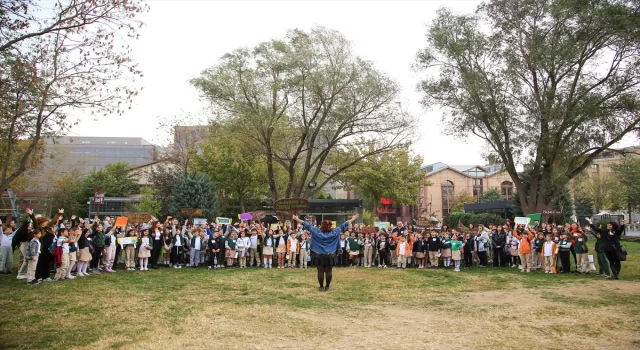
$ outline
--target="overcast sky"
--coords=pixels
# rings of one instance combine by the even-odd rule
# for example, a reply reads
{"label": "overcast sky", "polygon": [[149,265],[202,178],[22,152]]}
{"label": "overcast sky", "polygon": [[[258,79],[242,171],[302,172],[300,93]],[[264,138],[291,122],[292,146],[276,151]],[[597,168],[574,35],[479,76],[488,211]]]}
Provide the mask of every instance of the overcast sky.
{"label": "overcast sky", "polygon": [[441,161],[450,164],[477,164],[484,163],[480,154],[483,144],[473,137],[466,141],[442,135],[441,114],[436,110],[425,111],[419,104],[421,96],[415,89],[420,78],[410,69],[417,51],[425,45],[426,26],[430,23],[439,7],[445,6],[460,12],[472,12],[480,1],[284,1],[186,1],[150,0],[151,11],[142,18],[146,24],[138,41],[132,43],[134,50],[133,56],[145,74],[138,82],[144,89],[134,101],[133,108],[120,117],[115,116],[103,117],[97,122],[87,118],[71,130],[71,135],[88,136],[118,136],[141,137],[153,142],[161,140],[156,135],[156,118],[183,113],[206,114],[206,103],[200,100],[198,92],[187,82],[206,68],[217,63],[222,55],[242,46],[252,47],[260,42],[284,37],[288,29],[299,28],[307,31],[316,24],[341,31],[353,44],[355,53],[363,58],[374,62],[377,68],[387,73],[402,86],[401,100],[419,120],[418,140],[413,150],[422,155],[426,163]]}

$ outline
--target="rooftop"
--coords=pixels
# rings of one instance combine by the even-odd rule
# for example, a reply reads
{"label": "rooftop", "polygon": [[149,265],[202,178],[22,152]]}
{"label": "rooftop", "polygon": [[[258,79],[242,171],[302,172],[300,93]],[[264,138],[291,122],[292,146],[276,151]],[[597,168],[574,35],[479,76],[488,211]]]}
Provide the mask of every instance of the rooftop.
{"label": "rooftop", "polygon": [[481,177],[493,174],[503,169],[497,165],[449,165],[442,162],[435,162],[437,163],[423,165],[420,171],[424,172],[428,176],[445,169],[451,169],[458,172],[462,173],[468,176],[475,177]]}

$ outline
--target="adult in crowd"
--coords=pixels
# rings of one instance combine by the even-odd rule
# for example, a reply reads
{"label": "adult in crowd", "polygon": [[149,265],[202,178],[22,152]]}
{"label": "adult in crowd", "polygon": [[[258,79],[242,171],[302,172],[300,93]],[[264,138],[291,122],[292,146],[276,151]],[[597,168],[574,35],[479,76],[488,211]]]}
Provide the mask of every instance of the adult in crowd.
{"label": "adult in crowd", "polygon": [[294,214],[292,219],[303,225],[305,229],[311,233],[311,242],[310,246],[311,250],[312,258],[317,264],[317,275],[319,286],[319,291],[324,292],[328,291],[332,278],[332,268],[336,263],[337,253],[340,249],[340,236],[347,228],[351,224],[360,216],[356,213],[352,218],[336,228],[332,229],[332,222],[328,220],[322,221],[320,228],[315,227],[301,220]]}
{"label": "adult in crowd", "polygon": [[590,218],[586,218],[592,230],[600,234],[602,239],[602,247],[598,247],[603,249],[610,265],[611,273],[609,279],[618,280],[621,267],[620,255],[622,255],[622,249],[620,245],[620,237],[624,231],[626,220],[623,220],[620,227],[615,223],[608,223],[606,230],[600,228],[595,226]]}

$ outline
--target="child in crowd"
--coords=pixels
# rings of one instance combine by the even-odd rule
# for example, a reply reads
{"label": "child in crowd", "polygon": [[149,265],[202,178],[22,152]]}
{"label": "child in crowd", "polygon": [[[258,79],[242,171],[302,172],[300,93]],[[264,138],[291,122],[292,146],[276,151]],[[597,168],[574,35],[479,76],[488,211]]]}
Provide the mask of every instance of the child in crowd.
{"label": "child in crowd", "polygon": [[561,263],[562,269],[562,273],[570,273],[570,258],[571,252],[570,250],[572,246],[572,242],[569,236],[569,233],[565,231],[566,232],[562,232],[562,240],[558,243],[559,249],[559,255]]}
{"label": "child in crowd", "polygon": [[471,236],[468,232],[465,236],[463,250],[465,264],[465,268],[468,269],[472,267],[473,259],[473,253],[475,250],[476,242],[475,238]]}
{"label": "child in crowd", "polygon": [[199,227],[193,230],[193,237],[191,238],[190,251],[190,261],[189,266],[194,267],[199,266],[200,260],[200,253],[203,245],[204,247],[203,241],[201,235],[202,233]]}
{"label": "child in crowd", "polygon": [[607,259],[606,254],[604,250],[605,242],[602,241],[606,238],[603,238],[600,232],[592,231],[589,226],[589,234],[596,238],[595,249],[597,255],[597,259],[599,270],[599,275],[605,277],[610,277],[609,263]]}
{"label": "child in crowd", "polygon": [[367,232],[363,241],[364,249],[363,253],[364,255],[364,266],[367,267],[371,267],[372,263],[373,254],[374,248],[374,241],[371,236],[371,233]]}
{"label": "child in crowd", "polygon": [[389,246],[386,235],[384,234],[379,234],[376,245],[376,249],[378,253],[379,260],[379,264],[378,267],[381,268],[387,268],[388,262],[387,258],[389,250]]}
{"label": "child in crowd", "polygon": [[463,244],[459,239],[458,235],[454,233],[453,238],[451,245],[452,256],[451,258],[453,261],[455,266],[454,271],[456,272],[460,272],[460,267],[461,253],[463,250]]}
{"label": "child in crowd", "polygon": [[310,243],[308,237],[306,233],[302,233],[299,244],[300,250],[299,258],[300,260],[300,268],[307,268],[308,260],[310,249]]}
{"label": "child in crowd", "polygon": [[521,226],[521,227],[514,229],[513,235],[518,241],[518,245],[519,247],[518,252],[521,264],[520,263],[520,268],[521,272],[527,272],[527,273],[531,271],[531,264],[529,259],[531,252],[531,241],[533,240],[534,236],[528,229]]}
{"label": "child in crowd", "polygon": [[291,268],[296,268],[296,261],[297,255],[300,249],[300,245],[296,236],[295,231],[291,231],[288,239],[286,245],[287,249],[288,267]]}
{"label": "child in crowd", "polygon": [[273,236],[273,230],[269,229],[266,235],[263,239],[263,249],[262,247],[263,254],[263,264],[264,268],[272,268],[273,257],[275,240]]}
{"label": "child in crowd", "polygon": [[220,249],[219,243],[218,240],[218,236],[219,232],[217,231],[213,233],[213,235],[208,239],[208,243],[207,243],[210,254],[209,259],[209,264],[208,269],[213,269],[211,268],[217,269],[218,267],[218,256]]}
{"label": "child in crowd", "polygon": [[[65,279],[74,279],[75,277],[71,273],[77,261],[77,255],[78,247],[77,242],[82,234],[80,227],[72,227],[71,230],[74,241],[69,243],[69,266],[66,274]],[[78,273],[76,270],[76,276]]]}
{"label": "child in crowd", "polygon": [[225,251],[227,262],[227,266],[229,267],[233,267],[235,263],[235,259],[237,255],[236,246],[236,234],[235,232],[231,232],[229,237],[225,240]]}
{"label": "child in crowd", "polygon": [[36,285],[40,283],[35,277],[35,272],[41,249],[41,244],[40,240],[41,236],[41,231],[37,230],[33,232],[33,237],[29,243],[29,247],[25,253],[25,258],[28,263],[27,272],[27,283],[31,285]]}
{"label": "child in crowd", "polygon": [[89,245],[89,238],[90,230],[87,228],[83,228],[80,237],[78,241],[78,271],[76,275],[82,277],[89,276],[87,269],[92,258]]}
{"label": "child in crowd", "polygon": [[[135,261],[136,247],[136,243],[132,242],[124,245],[125,257],[126,261],[125,262],[125,266],[128,271],[131,271],[135,270]],[[126,231],[126,237],[131,238],[137,237],[134,229],[130,229]]]}
{"label": "child in crowd", "polygon": [[545,273],[549,274],[553,273],[553,269],[555,265],[557,245],[553,240],[553,234],[547,234],[547,237],[543,244],[542,253],[544,257],[544,263]]}
{"label": "child in crowd", "polygon": [[113,227],[106,228],[105,239],[105,246],[104,251],[105,259],[104,257],[105,268],[105,272],[109,273],[113,273],[112,267],[114,263],[115,254],[116,248],[116,237],[114,234]]}
{"label": "child in crowd", "polygon": [[542,271],[546,271],[544,264],[543,245],[545,242],[544,236],[543,232],[539,231],[538,230],[537,236],[535,240],[535,245],[536,247],[535,252],[537,259],[537,263],[536,267],[537,269],[541,269]]}
{"label": "child in crowd", "polygon": [[435,230],[431,230],[430,235],[428,242],[428,247],[430,264],[432,269],[437,269],[439,264],[439,256],[441,247],[441,243],[440,238],[438,238]]}
{"label": "child in crowd", "polygon": [[153,249],[152,242],[149,236],[149,230],[145,229],[141,238],[138,255],[139,263],[140,267],[140,271],[148,271],[148,261],[151,256],[151,250]]}
{"label": "child in crowd", "polygon": [[285,267],[285,256],[287,252],[287,237],[282,229],[277,229],[275,236],[274,234],[276,252],[277,254],[277,269],[281,269]]}
{"label": "child in crowd", "polygon": [[172,250],[171,248],[172,262],[174,268],[181,268],[184,263],[184,247],[186,246],[186,242],[185,238],[181,232],[177,231],[174,236],[172,242]]}
{"label": "child in crowd", "polygon": [[588,257],[587,238],[582,231],[577,231],[575,234],[575,239],[574,250],[576,257],[576,272],[581,273],[590,274],[590,269]]}
{"label": "child in crowd", "polygon": [[56,269],[56,273],[54,277],[54,281],[59,281],[65,278],[69,267],[69,244],[76,242],[75,234],[73,237],[69,237],[69,230],[66,228],[61,228],[58,232],[59,236],[57,240],[56,246],[62,248],[61,259],[61,265]]}
{"label": "child in crowd", "polygon": [[170,230],[166,229],[165,229],[162,241],[163,251],[163,262],[165,266],[171,266],[171,254],[172,240],[173,238]]}
{"label": "child in crowd", "polygon": [[354,232],[350,232],[350,235],[347,241],[347,250],[349,253],[349,258],[351,261],[351,267],[356,267],[358,263],[358,259],[360,247],[359,241],[356,237]]}
{"label": "child in crowd", "polygon": [[399,269],[401,268],[406,270],[407,258],[408,257],[410,252],[409,248],[409,244],[406,242],[405,237],[401,235],[401,236],[398,237],[398,242],[396,246],[397,267],[395,268]]}
{"label": "child in crowd", "polygon": [[451,265],[451,259],[452,253],[451,244],[452,240],[451,240],[449,232],[444,232],[443,237],[441,241],[441,256],[443,260],[443,264],[445,268],[449,268]]}

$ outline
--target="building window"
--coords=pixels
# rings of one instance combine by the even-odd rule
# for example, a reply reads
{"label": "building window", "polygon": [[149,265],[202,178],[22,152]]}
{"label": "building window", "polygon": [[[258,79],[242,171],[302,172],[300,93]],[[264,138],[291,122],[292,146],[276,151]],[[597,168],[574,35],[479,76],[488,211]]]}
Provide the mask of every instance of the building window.
{"label": "building window", "polygon": [[501,193],[504,200],[510,200],[512,199],[513,189],[513,183],[509,181],[505,181],[501,183]]}
{"label": "building window", "polygon": [[474,178],[473,180],[472,178],[473,188],[473,195],[478,201],[481,199],[483,192],[483,186],[482,179],[478,178]]}
{"label": "building window", "polygon": [[592,164],[591,166],[592,172],[597,173],[599,172],[599,164]]}
{"label": "building window", "polygon": [[442,199],[442,214],[443,218],[449,215],[454,195],[454,182],[446,180],[441,183]]}

